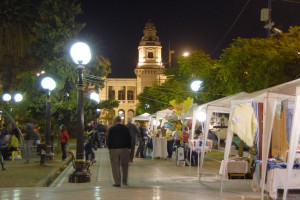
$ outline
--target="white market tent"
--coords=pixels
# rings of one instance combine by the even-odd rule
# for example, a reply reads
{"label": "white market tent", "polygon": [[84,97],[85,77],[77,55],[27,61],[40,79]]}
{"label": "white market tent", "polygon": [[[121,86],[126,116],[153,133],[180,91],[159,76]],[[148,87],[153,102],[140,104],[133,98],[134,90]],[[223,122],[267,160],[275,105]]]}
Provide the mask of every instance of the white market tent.
{"label": "white market tent", "polygon": [[[192,138],[194,137],[194,133],[197,115],[202,112],[203,113],[205,113],[206,119],[204,119],[202,123],[206,123],[204,124],[204,140],[203,144],[206,144],[209,129],[209,125],[211,117],[214,112],[219,113],[230,113],[230,109],[231,103],[232,100],[237,99],[243,97],[247,95],[247,93],[243,92],[242,92],[229,96],[200,105],[196,107],[195,106],[193,110],[192,125]],[[200,166],[200,174],[199,171],[199,164],[198,167],[198,174],[200,175],[202,172],[202,168],[204,160],[205,146],[206,145],[202,145],[201,157]]]}
{"label": "white market tent", "polygon": [[151,123],[150,128],[150,130],[153,130],[154,128],[155,132],[157,128],[157,124],[155,124],[153,123],[157,120],[158,122],[160,119],[164,119],[169,116],[173,115],[174,111],[174,108],[173,110],[167,109],[162,110],[158,111],[152,115]]}
{"label": "white market tent", "polygon": [[134,123],[136,121],[150,121],[151,117],[151,114],[147,113],[144,113],[142,114],[132,118],[132,122]]}
{"label": "white market tent", "polygon": [[[293,161],[295,155],[299,137],[300,129],[300,122],[299,124],[300,116],[300,79],[295,79],[297,80],[292,81],[259,91],[250,94],[243,98],[236,100],[231,100],[231,109],[229,119],[230,122],[232,119],[232,115],[233,107],[237,105],[249,103],[254,102],[263,102],[263,127],[262,150],[262,162],[261,179],[260,183],[261,193],[261,199],[263,199],[265,186],[266,170],[268,154],[270,147],[271,136],[272,132],[273,122],[274,117],[277,103],[279,103],[283,100],[290,100],[294,102],[294,109],[293,118],[290,136],[288,157],[287,164],[287,170],[286,183],[284,187],[284,191],[283,198],[285,200],[287,196],[287,189],[291,176]],[[222,180],[221,193],[222,193],[224,177],[230,151],[230,145],[232,140],[233,134],[229,123],[228,131],[226,141],[225,151],[224,158],[224,167],[222,170],[223,179]]]}
{"label": "white market tent", "polygon": [[174,113],[174,109],[172,110],[168,109],[164,109],[164,110],[157,111],[155,114],[155,115],[157,119],[163,118],[170,115]]}

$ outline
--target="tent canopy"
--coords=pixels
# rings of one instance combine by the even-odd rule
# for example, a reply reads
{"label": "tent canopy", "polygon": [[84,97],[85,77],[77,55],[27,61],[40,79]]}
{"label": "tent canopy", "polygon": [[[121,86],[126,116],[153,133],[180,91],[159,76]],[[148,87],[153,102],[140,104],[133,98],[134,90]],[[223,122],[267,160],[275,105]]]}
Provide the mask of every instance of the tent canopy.
{"label": "tent canopy", "polygon": [[[261,102],[264,104],[263,109],[263,121],[262,156],[262,172],[261,180],[265,180],[266,174],[266,167],[267,161],[270,145],[272,130],[274,117],[277,104],[286,99],[290,100],[295,102],[293,118],[293,121],[291,129],[291,135],[289,143],[289,154],[287,164],[287,173],[286,182],[284,190],[284,200],[286,197],[287,191],[287,187],[291,175],[293,160],[295,153],[300,131],[300,125],[296,122],[299,121],[300,115],[299,111],[300,107],[300,78],[292,81],[252,93],[244,97],[238,99],[232,100],[231,105],[231,112],[235,105],[254,102]],[[225,165],[224,163],[225,168],[228,160],[230,150],[230,146],[232,138],[232,131],[229,126],[228,130],[224,157]],[[265,181],[260,181],[261,185],[261,197],[263,200]],[[223,178],[225,175],[225,169],[223,169]],[[230,115],[230,121],[231,119],[231,113]]]}
{"label": "tent canopy", "polygon": [[157,111],[155,114],[157,119],[163,118],[174,113],[174,109],[172,110],[168,109],[164,109],[164,110]]}
{"label": "tent canopy", "polygon": [[249,94],[245,92],[241,92],[230,96],[229,96],[200,105],[194,108],[193,114],[192,131],[192,135],[193,135],[195,128],[196,121],[196,117],[198,112],[205,112],[206,116],[206,124],[207,130],[204,132],[208,134],[208,128],[210,120],[211,117],[213,112],[222,113],[230,113],[231,102],[232,100],[241,98]]}
{"label": "tent canopy", "polygon": [[147,113],[144,113],[135,117],[133,117],[133,122],[136,121],[150,121],[151,118],[151,114]]}

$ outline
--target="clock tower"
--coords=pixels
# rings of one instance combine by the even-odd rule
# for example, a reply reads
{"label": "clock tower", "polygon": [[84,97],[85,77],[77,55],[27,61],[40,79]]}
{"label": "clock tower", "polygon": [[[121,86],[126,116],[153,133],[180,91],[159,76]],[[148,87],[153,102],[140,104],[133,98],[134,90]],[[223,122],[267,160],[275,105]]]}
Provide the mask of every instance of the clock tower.
{"label": "clock tower", "polygon": [[149,87],[156,83],[160,84],[164,82],[166,78],[163,74],[165,68],[162,62],[162,48],[161,43],[158,36],[156,35],[157,31],[154,23],[149,20],[146,24],[143,32],[144,34],[139,44],[138,51],[138,63],[134,71],[137,77],[137,95],[144,91],[144,87]]}

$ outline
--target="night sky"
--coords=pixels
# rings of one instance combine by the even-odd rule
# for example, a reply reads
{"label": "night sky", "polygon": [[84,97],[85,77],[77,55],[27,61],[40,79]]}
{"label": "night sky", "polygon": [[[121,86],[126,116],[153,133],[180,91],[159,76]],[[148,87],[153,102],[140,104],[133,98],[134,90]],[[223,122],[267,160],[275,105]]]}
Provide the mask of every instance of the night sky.
{"label": "night sky", "polygon": [[[86,26],[80,35],[84,38],[90,38],[95,42],[91,45],[94,52],[98,55],[102,55],[108,57],[112,64],[112,72],[108,77],[119,78],[131,78],[135,76],[133,71],[138,61],[138,46],[141,39],[146,22],[150,19],[155,25],[157,29],[157,34],[162,44],[163,62],[167,64],[168,58],[168,47],[170,42],[171,49],[176,51],[171,62],[176,63],[175,58],[180,55],[185,51],[193,51],[201,49],[213,57],[217,59],[224,48],[228,47],[231,41],[238,37],[246,38],[255,37],[261,38],[266,37],[265,23],[260,21],[260,13],[262,8],[267,8],[268,0],[188,0],[184,1],[174,0],[152,0],[148,1],[136,0],[81,0],[83,13],[78,20],[86,22]],[[275,23],[275,27],[287,32],[289,26],[300,26],[300,0],[272,0],[272,19]]]}

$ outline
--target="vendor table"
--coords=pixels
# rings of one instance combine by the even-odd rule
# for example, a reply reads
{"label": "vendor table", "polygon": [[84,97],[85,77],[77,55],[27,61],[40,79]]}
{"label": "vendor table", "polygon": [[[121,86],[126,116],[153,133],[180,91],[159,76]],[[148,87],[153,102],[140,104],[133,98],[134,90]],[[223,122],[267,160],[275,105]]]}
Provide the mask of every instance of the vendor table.
{"label": "vendor table", "polygon": [[[284,189],[284,186],[286,182],[287,170],[288,169],[275,168],[273,169],[268,170],[267,175],[267,181],[265,186],[265,190],[269,192],[269,196],[273,199],[277,199],[277,190],[280,189]],[[293,169],[292,171],[291,178],[289,181],[288,189],[300,189],[300,170],[298,169]],[[258,177],[257,174],[254,174],[252,183],[252,187],[259,187],[259,183],[257,177]]]}
{"label": "vendor table", "polygon": [[[227,163],[227,171],[225,171],[225,173],[226,177],[228,173],[230,179],[233,176],[243,176],[245,179],[245,175],[249,172],[249,166],[248,162],[243,160],[237,161],[232,160],[231,162],[230,159]],[[220,176],[222,173],[222,172],[224,164],[224,160],[222,160],[219,172]]]}
{"label": "vendor table", "polygon": [[168,155],[167,148],[167,142],[166,138],[162,137],[153,137],[152,139],[153,143],[153,147],[152,158],[158,158],[156,157],[164,158],[166,159]]}

